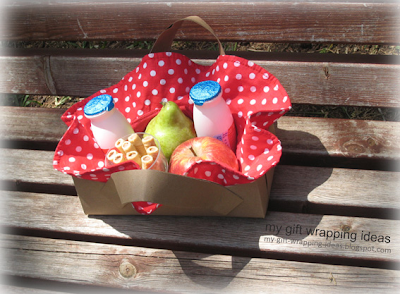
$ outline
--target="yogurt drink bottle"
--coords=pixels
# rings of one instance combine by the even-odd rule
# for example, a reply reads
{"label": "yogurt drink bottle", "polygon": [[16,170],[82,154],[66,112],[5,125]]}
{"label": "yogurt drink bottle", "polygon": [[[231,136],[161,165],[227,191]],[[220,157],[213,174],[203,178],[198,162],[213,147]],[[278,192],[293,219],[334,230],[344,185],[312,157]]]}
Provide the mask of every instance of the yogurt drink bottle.
{"label": "yogurt drink bottle", "polygon": [[220,84],[214,81],[203,81],[193,86],[190,91],[190,98],[194,103],[193,114],[193,118],[195,130],[198,137],[208,136],[213,137],[223,142],[235,152],[236,148],[236,130],[231,111],[222,96],[222,90]]}
{"label": "yogurt drink bottle", "polygon": [[84,106],[84,115],[91,120],[91,129],[94,137],[101,149],[106,150],[113,148],[118,139],[134,133],[134,131],[125,117],[119,110],[114,107],[113,99],[111,95],[103,94],[105,95],[100,95],[92,99]]}

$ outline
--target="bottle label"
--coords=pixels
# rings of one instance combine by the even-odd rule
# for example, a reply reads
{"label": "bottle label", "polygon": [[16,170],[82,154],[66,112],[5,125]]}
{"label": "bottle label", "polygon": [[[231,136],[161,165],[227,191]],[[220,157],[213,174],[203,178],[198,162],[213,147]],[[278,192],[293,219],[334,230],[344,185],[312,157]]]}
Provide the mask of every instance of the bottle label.
{"label": "bottle label", "polygon": [[225,132],[219,135],[213,137],[221,141],[229,147],[235,152],[236,146],[236,130],[234,122],[233,122],[230,128]]}

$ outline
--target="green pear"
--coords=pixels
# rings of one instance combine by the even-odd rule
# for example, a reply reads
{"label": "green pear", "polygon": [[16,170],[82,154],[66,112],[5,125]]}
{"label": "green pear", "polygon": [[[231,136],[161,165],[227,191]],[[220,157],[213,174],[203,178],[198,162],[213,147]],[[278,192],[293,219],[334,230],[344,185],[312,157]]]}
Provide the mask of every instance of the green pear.
{"label": "green pear", "polygon": [[162,151],[168,160],[177,146],[190,139],[196,137],[193,121],[184,114],[176,103],[169,100],[168,102],[164,103],[162,108],[158,114],[148,123],[145,132],[154,136],[160,143]]}

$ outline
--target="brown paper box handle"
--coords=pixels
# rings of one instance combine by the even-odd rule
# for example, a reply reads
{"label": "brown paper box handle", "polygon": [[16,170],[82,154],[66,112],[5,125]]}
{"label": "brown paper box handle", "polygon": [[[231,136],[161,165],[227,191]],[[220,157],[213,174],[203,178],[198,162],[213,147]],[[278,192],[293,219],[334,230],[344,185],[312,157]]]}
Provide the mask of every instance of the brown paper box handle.
{"label": "brown paper box handle", "polygon": [[111,174],[109,182],[112,181],[115,186],[122,205],[137,201],[146,201],[171,206],[187,208],[201,208],[214,211],[221,215],[226,215],[236,207],[243,201],[238,195],[221,185],[208,181],[162,172],[155,170],[130,170]]}
{"label": "brown paper box handle", "polygon": [[221,43],[219,39],[216,35],[214,31],[204,20],[197,16],[189,16],[179,20],[174,23],[161,34],[157,39],[151,50],[152,53],[170,51],[172,43],[178,30],[182,25],[184,21],[188,20],[196,23],[208,30],[216,39],[219,45],[219,49],[220,55],[225,55],[225,52]]}

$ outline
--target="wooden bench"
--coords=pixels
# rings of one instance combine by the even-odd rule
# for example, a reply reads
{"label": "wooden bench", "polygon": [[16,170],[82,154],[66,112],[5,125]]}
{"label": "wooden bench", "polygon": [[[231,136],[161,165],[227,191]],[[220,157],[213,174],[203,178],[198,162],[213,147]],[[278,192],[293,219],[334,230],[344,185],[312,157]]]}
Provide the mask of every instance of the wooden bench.
{"label": "wooden bench", "polygon": [[[279,120],[277,134],[283,145],[283,156],[276,170],[266,219],[229,218],[217,217],[87,216],[83,212],[71,178],[52,169],[52,161],[55,147],[67,128],[60,120],[62,109],[6,107],[0,109],[1,143],[2,251],[5,259],[2,263],[3,287],[10,292],[49,293],[68,290],[72,293],[131,291],[225,293],[245,293],[285,291],[344,293],[364,293],[372,290],[391,294],[399,288],[400,237],[399,232],[399,122],[317,118],[285,116]],[[153,40],[174,21],[194,13],[208,22],[222,41],[355,43],[360,44],[399,44],[397,18],[400,5],[391,0],[382,3],[337,1],[333,3],[300,1],[294,2],[257,1],[251,2],[230,1],[226,2],[192,1],[68,2],[54,1],[47,4],[28,1],[22,4],[2,4],[1,15],[5,25],[0,34],[2,40],[33,41]],[[283,84],[294,104],[382,107],[396,108],[400,106],[397,83],[400,75],[399,58],[391,56],[312,54],[292,54],[257,52],[227,52],[252,60],[274,74]],[[136,67],[147,50],[115,50],[23,49],[3,51],[0,58],[0,93],[87,96],[118,81]],[[214,40],[210,33],[186,22],[178,40]],[[182,51],[197,62],[212,64],[218,52]]]}

